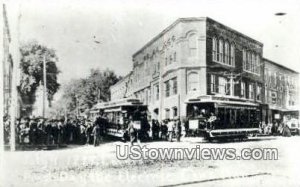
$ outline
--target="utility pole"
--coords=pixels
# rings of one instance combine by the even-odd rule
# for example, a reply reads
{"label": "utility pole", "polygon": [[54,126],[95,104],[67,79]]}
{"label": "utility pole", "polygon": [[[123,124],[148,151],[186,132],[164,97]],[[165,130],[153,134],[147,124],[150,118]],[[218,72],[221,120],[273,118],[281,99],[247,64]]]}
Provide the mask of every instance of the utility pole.
{"label": "utility pole", "polygon": [[4,57],[4,48],[3,41],[2,37],[4,37],[4,21],[3,17],[4,9],[4,4],[0,4],[1,5],[0,10],[1,10],[0,15],[1,13],[0,20],[0,34],[1,38],[0,43],[0,80],[0,160],[1,169],[0,173],[2,170],[3,159],[4,147],[4,123],[3,119],[4,113],[3,109],[4,104],[3,100],[4,96],[4,87],[3,83],[4,75],[4,65],[3,61]]}
{"label": "utility pole", "polygon": [[47,89],[46,85],[47,87],[46,72],[46,54],[44,54],[43,61],[43,83],[44,81],[43,90],[43,118],[45,118],[46,108],[46,102],[47,96],[46,98],[47,94]]}

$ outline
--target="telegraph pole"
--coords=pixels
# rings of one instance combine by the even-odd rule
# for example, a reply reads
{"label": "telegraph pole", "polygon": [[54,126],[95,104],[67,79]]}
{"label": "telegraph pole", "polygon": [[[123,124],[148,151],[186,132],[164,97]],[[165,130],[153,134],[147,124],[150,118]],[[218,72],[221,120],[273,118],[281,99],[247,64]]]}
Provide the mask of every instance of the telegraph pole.
{"label": "telegraph pole", "polygon": [[3,52],[4,52],[3,40],[2,38],[4,35],[4,21],[3,17],[4,9],[4,4],[1,3],[0,6],[1,4],[0,11],[1,9],[0,24],[0,34],[1,38],[0,43],[0,80],[0,159],[1,159],[0,163],[1,167],[3,163],[2,161],[3,161],[4,145],[4,123],[3,118],[4,114],[3,109],[4,104],[3,100],[4,96],[4,87],[3,83],[4,75],[4,67],[3,69],[4,64],[3,62],[4,56]]}
{"label": "telegraph pole", "polygon": [[47,97],[46,99],[47,93],[47,89],[46,85],[47,87],[46,72],[46,54],[44,54],[43,61],[43,83],[44,81],[43,90],[43,118],[45,118],[46,108],[46,101]]}

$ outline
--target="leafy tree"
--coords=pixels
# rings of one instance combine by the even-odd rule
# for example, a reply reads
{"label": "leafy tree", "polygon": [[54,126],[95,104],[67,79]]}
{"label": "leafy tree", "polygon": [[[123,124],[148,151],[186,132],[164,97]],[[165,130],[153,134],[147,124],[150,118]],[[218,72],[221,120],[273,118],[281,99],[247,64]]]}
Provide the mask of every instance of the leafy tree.
{"label": "leafy tree", "polygon": [[72,80],[67,84],[63,86],[63,96],[64,102],[61,101],[59,102],[64,103],[68,106],[66,107],[68,111],[74,111],[79,108],[81,113],[86,111],[84,110],[90,109],[93,105],[97,103],[97,102],[108,101],[110,97],[110,92],[109,88],[113,85],[120,80],[121,77],[119,77],[111,70],[107,69],[103,71],[99,69],[91,69],[89,76],[87,78],[81,79]]}
{"label": "leafy tree", "polygon": [[57,76],[60,72],[57,67],[58,58],[54,50],[42,45],[35,42],[28,42],[30,43],[23,44],[20,49],[21,53],[21,61],[20,65],[21,71],[21,77],[19,90],[21,94],[22,101],[29,107],[29,111],[31,112],[33,104],[35,103],[35,94],[37,89],[40,85],[44,85],[43,76],[43,62],[45,57],[46,65],[47,93],[49,104],[53,100],[53,96],[58,90],[60,86],[57,80]]}

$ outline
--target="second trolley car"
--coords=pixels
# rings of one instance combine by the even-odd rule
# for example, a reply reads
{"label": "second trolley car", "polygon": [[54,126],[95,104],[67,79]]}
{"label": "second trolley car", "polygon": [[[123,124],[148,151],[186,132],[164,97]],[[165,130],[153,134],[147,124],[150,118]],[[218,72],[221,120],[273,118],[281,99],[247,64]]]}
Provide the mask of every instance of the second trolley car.
{"label": "second trolley car", "polygon": [[145,105],[137,99],[122,99],[120,100],[112,101],[110,102],[100,103],[94,107],[91,111],[92,116],[95,116],[96,113],[101,113],[104,117],[106,121],[106,125],[105,130],[106,134],[112,136],[120,138],[125,141],[129,139],[128,130],[129,119],[134,123],[134,127],[138,134],[140,140],[147,140],[149,137],[148,132],[150,128],[147,117],[147,106]]}

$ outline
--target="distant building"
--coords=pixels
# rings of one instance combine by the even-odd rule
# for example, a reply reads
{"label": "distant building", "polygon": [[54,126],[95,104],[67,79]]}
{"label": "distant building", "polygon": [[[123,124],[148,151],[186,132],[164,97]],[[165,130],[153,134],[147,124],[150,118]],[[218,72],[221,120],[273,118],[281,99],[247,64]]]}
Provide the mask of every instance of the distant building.
{"label": "distant building", "polygon": [[264,59],[265,68],[264,73],[265,71],[265,76],[264,80],[265,86],[265,102],[268,107],[267,112],[267,116],[266,121],[272,122],[274,120],[286,120],[283,118],[295,117],[299,117],[299,89],[298,85],[299,81],[299,73],[294,70],[288,68],[267,59]]}
{"label": "distant building", "polygon": [[113,100],[128,97],[140,99],[144,104],[148,105],[148,109],[152,117],[160,120],[175,117],[185,118],[189,115],[191,110],[195,110],[195,103],[207,114],[212,112],[218,115],[225,124],[230,122],[233,127],[242,121],[248,123],[252,120],[264,121],[268,119],[268,108],[265,103],[264,78],[263,44],[239,32],[209,18],[203,18],[180,18],[155,37],[133,55],[133,69],[131,73],[118,83],[111,87],[111,99]]}

